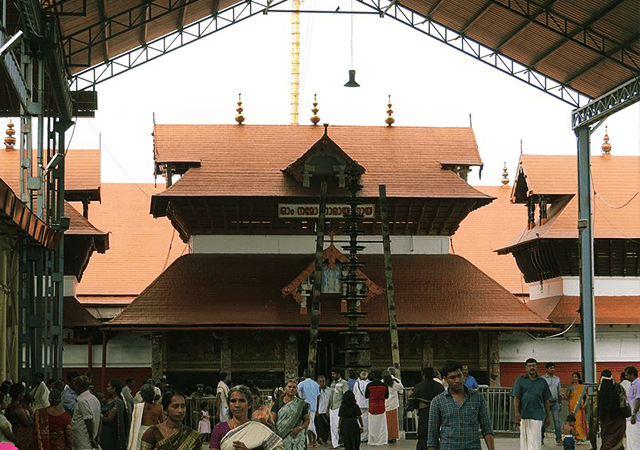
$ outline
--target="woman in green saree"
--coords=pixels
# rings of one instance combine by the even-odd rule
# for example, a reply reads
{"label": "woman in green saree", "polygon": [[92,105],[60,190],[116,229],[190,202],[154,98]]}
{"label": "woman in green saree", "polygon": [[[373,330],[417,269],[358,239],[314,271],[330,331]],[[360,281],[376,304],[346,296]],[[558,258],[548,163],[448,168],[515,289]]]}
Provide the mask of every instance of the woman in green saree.
{"label": "woman in green saree", "polygon": [[310,422],[309,409],[309,404],[297,396],[297,384],[295,380],[290,380],[285,387],[285,395],[276,400],[272,408],[272,415],[276,425],[276,432],[283,440],[283,445],[285,450],[306,450],[306,430]]}
{"label": "woman in green saree", "polygon": [[201,450],[202,446],[198,432],[182,424],[186,411],[186,403],[184,395],[175,391],[167,391],[162,398],[162,405],[166,417],[166,421],[151,427],[142,436],[141,450]]}

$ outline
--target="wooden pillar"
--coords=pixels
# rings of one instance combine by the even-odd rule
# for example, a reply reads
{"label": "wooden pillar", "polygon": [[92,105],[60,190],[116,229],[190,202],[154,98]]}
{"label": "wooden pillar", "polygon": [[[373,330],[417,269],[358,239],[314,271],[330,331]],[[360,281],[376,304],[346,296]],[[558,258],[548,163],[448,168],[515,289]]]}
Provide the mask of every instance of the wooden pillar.
{"label": "wooden pillar", "polygon": [[152,350],[152,360],[151,365],[152,373],[151,377],[156,383],[160,381],[164,373],[164,359],[165,354],[164,347],[165,340],[164,337],[164,333],[159,332],[157,333],[153,333],[151,338]]}
{"label": "wooden pillar", "polygon": [[432,333],[424,332],[422,334],[422,341],[423,345],[422,354],[422,368],[427,367],[433,367],[434,365],[433,335]]}
{"label": "wooden pillar", "polygon": [[501,385],[500,368],[499,338],[499,332],[490,332],[488,335],[488,353],[489,385],[492,387],[497,387]]}
{"label": "wooden pillar", "polygon": [[477,364],[480,371],[488,371],[488,363],[489,345],[488,332],[484,331],[480,331],[478,334],[478,347],[477,351],[478,357]]}
{"label": "wooden pillar", "polygon": [[298,359],[298,341],[296,332],[289,332],[288,338],[287,338],[285,343],[284,362],[284,374],[285,382],[290,379],[298,379],[298,368],[299,364]]}
{"label": "wooden pillar", "polygon": [[310,329],[307,367],[312,370],[312,377],[316,377],[317,357],[317,347],[319,324],[319,315],[321,291],[322,271],[322,257],[324,249],[324,232],[327,184],[324,180],[321,184],[319,202],[319,206],[317,226],[316,251],[315,258],[315,268],[313,282],[313,289],[311,299]]}
{"label": "wooden pillar", "polygon": [[230,335],[229,337],[230,332],[224,332],[220,344],[220,372],[226,372],[230,377],[232,366],[231,362],[231,358]]}
{"label": "wooden pillar", "polygon": [[379,185],[380,207],[380,213],[383,243],[385,270],[386,286],[388,309],[391,346],[392,364],[397,370],[397,376],[400,377],[400,362],[399,339],[398,335],[396,313],[395,290],[393,279],[393,267],[391,255],[390,235],[386,194],[386,185]]}

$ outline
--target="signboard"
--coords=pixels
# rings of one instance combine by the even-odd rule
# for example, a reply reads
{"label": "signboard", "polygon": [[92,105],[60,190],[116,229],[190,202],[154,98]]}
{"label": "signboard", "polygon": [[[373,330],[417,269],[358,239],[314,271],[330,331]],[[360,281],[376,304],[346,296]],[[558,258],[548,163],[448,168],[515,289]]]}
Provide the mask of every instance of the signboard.
{"label": "signboard", "polygon": [[[316,204],[278,204],[278,218],[317,218],[319,206]],[[346,204],[327,204],[325,212],[325,218],[342,218],[350,212],[350,206]],[[375,219],[375,208],[374,204],[363,204],[357,206],[357,212],[366,218]]]}

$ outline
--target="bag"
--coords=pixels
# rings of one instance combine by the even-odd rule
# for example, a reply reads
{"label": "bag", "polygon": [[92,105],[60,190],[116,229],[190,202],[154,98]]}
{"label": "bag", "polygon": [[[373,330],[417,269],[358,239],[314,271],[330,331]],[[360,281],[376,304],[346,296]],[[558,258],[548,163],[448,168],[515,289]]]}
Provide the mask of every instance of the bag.
{"label": "bag", "polygon": [[621,413],[622,414],[624,418],[629,418],[632,414],[631,407],[628,401],[626,393],[624,389],[620,388],[618,391],[619,397],[619,405]]}

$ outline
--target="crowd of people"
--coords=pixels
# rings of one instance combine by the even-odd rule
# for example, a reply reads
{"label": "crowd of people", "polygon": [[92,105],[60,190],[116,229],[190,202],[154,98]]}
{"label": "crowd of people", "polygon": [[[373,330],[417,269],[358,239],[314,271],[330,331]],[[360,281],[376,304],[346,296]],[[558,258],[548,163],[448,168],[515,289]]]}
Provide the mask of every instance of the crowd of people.
{"label": "crowd of people", "polygon": [[[47,385],[42,374],[36,374],[30,390],[22,383],[3,382],[0,391],[0,442],[11,442],[20,450],[86,450],[100,448],[104,450],[200,450],[204,443],[214,450],[301,450],[322,445],[349,450],[358,450],[363,442],[373,446],[387,445],[401,438],[400,425],[404,387],[394,368],[381,371],[350,372],[346,380],[341,369],[333,369],[330,384],[322,374],[315,381],[310,370],[305,370],[302,379],[291,379],[265,400],[257,386],[232,386],[227,373],[221,373],[216,389],[199,384],[191,395],[183,395],[163,378],[158,384],[148,379],[134,396],[135,380],[127,379],[124,385],[119,380],[110,380],[103,392],[93,386],[90,374],[68,373],[65,382],[59,380]],[[541,449],[547,427],[553,424],[557,444],[569,450],[600,433],[603,450],[622,450],[625,435],[628,449],[640,449],[640,425],[636,422],[640,401],[640,384],[635,366],[626,367],[621,384],[615,382],[609,369],[603,371],[597,388],[592,395],[594,406],[588,425],[585,408],[588,394],[578,372],[572,373],[572,383],[564,389],[555,373],[555,363],[547,363],[545,375],[538,376],[536,359],[531,358],[525,362],[525,374],[517,379],[511,392],[516,422],[520,424],[520,450]],[[492,427],[486,402],[467,366],[455,361],[447,361],[441,372],[427,366],[422,372],[422,379],[410,393],[405,410],[417,412],[417,450],[481,449],[480,437],[484,438],[488,450],[495,450]],[[560,403],[567,401],[569,413],[561,426]]]}
{"label": "crowd of people", "polygon": [[[588,424],[586,406],[589,395],[579,372],[572,372],[572,383],[563,390],[559,379],[555,374],[555,363],[547,362],[545,375],[539,377],[536,359],[530,358],[525,363],[525,374],[517,379],[511,392],[514,401],[515,419],[520,425],[520,450],[539,450],[544,443],[545,432],[553,420],[556,444],[567,450],[574,450],[577,444],[585,444],[596,441],[596,436],[599,430],[602,443],[601,450],[623,450],[625,434],[628,448],[633,450],[640,449],[640,426],[637,422],[637,416],[640,405],[640,383],[637,370],[634,366],[629,366],[621,374],[620,383],[616,383],[610,370],[603,370],[594,395],[590,429]],[[569,413],[562,427],[560,423],[561,400],[567,400]]]}

